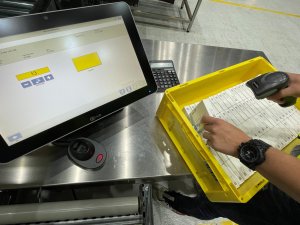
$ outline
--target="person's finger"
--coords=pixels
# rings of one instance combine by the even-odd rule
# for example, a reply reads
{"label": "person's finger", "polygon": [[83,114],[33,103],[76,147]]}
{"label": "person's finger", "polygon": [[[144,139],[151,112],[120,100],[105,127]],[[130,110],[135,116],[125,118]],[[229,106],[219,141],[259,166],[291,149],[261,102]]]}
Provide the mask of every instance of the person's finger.
{"label": "person's finger", "polygon": [[279,99],[272,97],[267,97],[267,99],[274,102],[278,104],[282,104],[285,102],[281,99]]}
{"label": "person's finger", "polygon": [[206,144],[211,147],[213,147],[212,144],[213,143],[209,140],[207,140]]}
{"label": "person's finger", "polygon": [[277,102],[281,101],[282,104],[283,101],[281,100],[285,97],[289,96],[293,96],[292,89],[287,87],[287,88],[282,89],[278,92],[268,97],[267,98],[267,99]]}
{"label": "person's finger", "polygon": [[217,122],[219,120],[216,118],[212,117],[208,115],[203,115],[201,121],[202,123],[207,124],[213,124]]}
{"label": "person's finger", "polygon": [[292,89],[287,87],[288,88],[284,88],[282,89],[277,93],[281,94],[282,97],[291,96],[292,94]]}
{"label": "person's finger", "polygon": [[211,138],[211,133],[204,131],[202,134],[202,135],[205,139],[210,140]]}
{"label": "person's finger", "polygon": [[274,94],[267,97],[267,99],[272,100],[274,100],[282,98],[281,93],[278,92]]}
{"label": "person's finger", "polygon": [[210,132],[210,133],[214,133],[214,125],[212,124],[204,124],[203,127],[204,130]]}

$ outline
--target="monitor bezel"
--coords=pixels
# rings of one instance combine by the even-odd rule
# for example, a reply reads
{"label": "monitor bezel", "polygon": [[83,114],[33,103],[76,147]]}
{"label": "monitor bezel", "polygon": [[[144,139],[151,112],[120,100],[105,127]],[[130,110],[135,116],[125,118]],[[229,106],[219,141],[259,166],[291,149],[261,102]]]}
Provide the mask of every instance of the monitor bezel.
{"label": "monitor bezel", "polygon": [[105,104],[44,131],[10,146],[8,146],[0,133],[0,163],[6,163],[35,150],[84,127],[105,117],[150,94],[154,93],[157,89],[154,78],[140,38],[129,6],[123,2],[118,2],[109,4],[77,8],[33,14],[23,16],[6,18],[0,19],[0,38],[15,35],[42,30],[103,19],[113,17],[122,16],[124,22],[131,41],[147,83],[147,86],[144,87],[110,102]]}

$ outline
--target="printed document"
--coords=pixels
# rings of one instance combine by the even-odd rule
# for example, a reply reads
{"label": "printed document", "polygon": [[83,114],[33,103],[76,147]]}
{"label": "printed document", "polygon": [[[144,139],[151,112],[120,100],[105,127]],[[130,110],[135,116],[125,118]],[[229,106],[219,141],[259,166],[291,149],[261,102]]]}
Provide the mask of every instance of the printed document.
{"label": "printed document", "polygon": [[[297,137],[300,132],[300,112],[295,106],[284,108],[273,102],[266,99],[257,100],[251,90],[243,83],[210,97],[198,103],[191,105],[185,107],[185,112],[196,130],[201,135],[203,127],[200,122],[203,114],[207,114],[211,116],[223,119],[228,122],[243,130],[246,134],[255,139],[260,139],[276,148],[281,150],[293,140]],[[224,170],[231,179],[233,183],[237,188],[255,172],[245,166],[236,158],[216,151],[210,148],[213,154]]]}

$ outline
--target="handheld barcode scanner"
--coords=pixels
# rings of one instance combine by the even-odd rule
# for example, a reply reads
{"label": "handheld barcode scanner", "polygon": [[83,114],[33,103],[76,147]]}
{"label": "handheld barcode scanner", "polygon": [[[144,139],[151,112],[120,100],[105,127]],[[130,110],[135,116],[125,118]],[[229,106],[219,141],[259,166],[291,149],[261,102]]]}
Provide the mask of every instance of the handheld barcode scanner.
{"label": "handheld barcode scanner", "polygon": [[[257,100],[258,99],[262,99],[272,95],[276,93],[280,90],[284,88],[288,87],[289,82],[289,78],[287,74],[283,72],[277,71],[275,72],[271,72],[263,74],[251,80],[249,80],[246,84],[253,92]],[[287,107],[295,104],[296,102],[296,98],[291,96],[289,96],[283,98],[284,103],[279,105],[283,107]]]}

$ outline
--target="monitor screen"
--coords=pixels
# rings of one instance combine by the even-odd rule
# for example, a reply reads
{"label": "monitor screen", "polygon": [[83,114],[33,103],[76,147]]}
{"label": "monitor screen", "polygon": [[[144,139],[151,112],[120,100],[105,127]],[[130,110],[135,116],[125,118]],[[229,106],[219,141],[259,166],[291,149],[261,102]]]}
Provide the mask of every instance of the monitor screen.
{"label": "monitor screen", "polygon": [[[107,115],[149,94],[155,92],[156,88],[149,65],[140,41],[128,6],[124,2],[106,5],[54,12],[0,20],[0,26],[3,24],[19,26],[19,30],[15,27],[10,35],[0,36],[0,124],[1,144],[0,154],[1,162],[6,162],[31,151],[100,119]],[[34,19],[40,19],[40,25],[44,22],[43,26],[35,26],[29,25]],[[87,14],[96,12],[100,14],[99,19]],[[29,26],[27,32],[22,32],[23,27],[27,21]],[[82,14],[82,20],[72,21],[72,15],[80,18]],[[63,19],[66,24],[62,24],[58,19]],[[105,11],[105,15],[100,13]]]}

